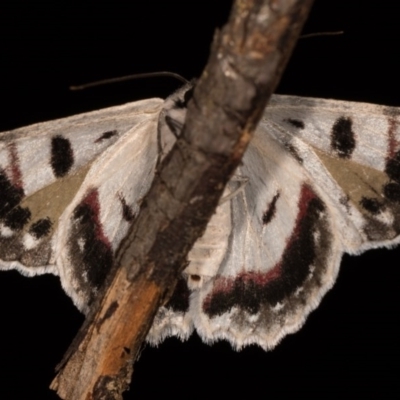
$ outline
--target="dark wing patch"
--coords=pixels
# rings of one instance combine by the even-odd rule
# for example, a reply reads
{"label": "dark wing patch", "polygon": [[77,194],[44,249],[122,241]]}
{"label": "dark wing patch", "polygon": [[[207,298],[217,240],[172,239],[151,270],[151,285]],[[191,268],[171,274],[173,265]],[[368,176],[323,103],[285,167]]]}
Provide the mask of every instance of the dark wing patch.
{"label": "dark wing patch", "polygon": [[91,189],[73,211],[70,233],[69,237],[67,241],[69,248],[69,254],[71,254],[71,261],[75,268],[73,272],[74,277],[79,287],[79,291],[83,292],[86,299],[88,299],[87,306],[92,302],[97,291],[103,283],[107,276],[113,264],[113,253],[110,241],[105,235],[100,220],[100,206],[97,189]]}
{"label": "dark wing patch", "polygon": [[51,158],[50,162],[54,175],[58,178],[65,176],[69,172],[72,167],[74,163],[74,156],[73,151],[70,140],[65,138],[60,135],[57,135],[51,139]]}
{"label": "dark wing patch", "polygon": [[[272,269],[266,273],[250,272],[244,272],[233,278],[220,277],[216,279],[213,289],[203,302],[203,311],[211,318],[225,313],[236,307],[251,314],[256,314],[262,309],[270,309],[284,300],[288,303],[295,302],[295,292],[304,285],[309,275],[313,274],[312,284],[316,286],[321,284],[319,277],[323,272],[325,265],[319,261],[326,256],[327,247],[325,242],[330,237],[325,218],[326,209],[322,201],[309,186],[304,184],[299,202],[299,210],[293,232],[288,242],[280,262]],[[313,272],[313,268],[319,270]],[[316,235],[320,238],[318,242]]]}
{"label": "dark wing patch", "polygon": [[360,204],[363,208],[371,213],[371,214],[375,215],[382,211],[384,209],[384,205],[376,199],[367,197],[362,197]]}
{"label": "dark wing patch", "polygon": [[189,309],[189,301],[190,291],[187,284],[186,280],[181,276],[178,281],[175,287],[173,294],[165,306],[166,309],[171,309],[175,312],[179,312],[186,313]]}
{"label": "dark wing patch", "polygon": [[[30,209],[19,206],[15,206],[4,218],[0,218],[1,222],[13,231],[11,235],[0,236],[0,259],[7,261],[18,261],[26,267],[39,267],[47,265],[49,261],[51,252],[49,240],[40,242],[32,248],[26,248],[22,239],[24,231],[31,217]],[[41,235],[45,233],[47,223],[43,220],[39,220],[30,227],[29,231],[37,240]]]}
{"label": "dark wing patch", "polygon": [[39,267],[47,265],[49,261],[51,251],[49,241],[42,241],[32,248],[26,248],[22,239],[26,228],[33,237],[37,239],[49,233],[51,226],[50,220],[41,219],[32,224],[28,230],[28,224],[32,218],[32,213],[29,207],[22,207],[21,204],[25,198],[22,186],[22,181],[15,150],[14,152],[11,144],[11,165],[8,170],[10,179],[4,170],[0,170],[0,221],[4,227],[9,228],[11,232],[3,231],[0,237],[0,259],[7,261],[18,261],[26,267]]}
{"label": "dark wing patch", "polygon": [[[24,193],[22,179],[17,151],[15,144],[12,143],[7,147],[10,164],[6,169],[0,169],[0,220],[4,220],[14,209],[18,207],[24,197]],[[11,217],[9,223],[5,223],[9,226],[14,218]],[[21,218],[16,217],[17,219]]]}
{"label": "dark wing patch", "polygon": [[389,182],[391,183],[386,184],[383,189],[384,196],[389,200],[398,203],[400,203],[400,186],[398,183],[394,182]]}
{"label": "dark wing patch", "polygon": [[34,223],[33,223],[29,229],[29,233],[37,239],[39,239],[43,237],[48,235],[51,231],[52,223],[49,218],[43,218],[41,219],[40,219]]}
{"label": "dark wing patch", "polygon": [[385,170],[386,173],[390,179],[396,181],[396,182],[400,182],[400,151],[397,151],[394,155],[387,160]]}
{"label": "dark wing patch", "polygon": [[31,218],[31,213],[29,209],[18,206],[8,212],[3,221],[6,226],[15,231],[19,231],[23,229],[24,226],[28,223]]}
{"label": "dark wing patch", "polygon": [[304,161],[300,155],[299,154],[297,150],[293,145],[294,144],[289,143],[285,143],[285,147],[288,151],[299,164],[302,165]]}
{"label": "dark wing patch", "polygon": [[383,191],[386,198],[391,201],[398,203],[400,203],[400,151],[397,151],[391,156],[389,158],[386,162],[385,172],[391,181],[384,186]]}
{"label": "dark wing patch", "polygon": [[132,209],[126,202],[125,198],[121,195],[119,195],[119,199],[121,203],[122,207],[122,211],[123,219],[128,222],[132,222],[134,220],[135,216],[135,215]]}
{"label": "dark wing patch", "polygon": [[31,217],[30,209],[23,208],[19,205],[24,197],[24,192],[22,188],[14,185],[7,176],[4,170],[0,170],[0,219],[5,225],[13,230],[20,230],[27,224]]}
{"label": "dark wing patch", "polygon": [[345,117],[339,117],[335,122],[332,127],[331,136],[331,147],[334,152],[338,157],[343,158],[350,158],[354,150],[356,145],[355,134],[352,129],[352,122],[351,118]]}

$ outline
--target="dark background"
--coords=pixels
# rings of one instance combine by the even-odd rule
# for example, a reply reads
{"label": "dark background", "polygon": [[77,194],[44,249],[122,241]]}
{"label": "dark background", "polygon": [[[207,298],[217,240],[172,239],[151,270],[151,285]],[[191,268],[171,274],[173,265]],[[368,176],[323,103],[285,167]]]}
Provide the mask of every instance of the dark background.
{"label": "dark background", "polygon": [[[187,78],[199,76],[206,62],[214,30],[225,23],[232,1],[213,0],[124,2],[108,1],[30,2],[31,1],[2,1],[0,8],[0,131],[149,97],[165,97],[181,84],[172,80],[161,78],[114,85],[86,92],[72,93],[67,90],[69,85],[128,74],[164,70],[180,73]],[[399,397],[398,372],[400,325],[398,293],[400,250],[374,250],[357,257],[345,256],[337,283],[298,333],[287,338],[271,353],[254,346],[237,353],[224,341],[208,347],[195,334],[186,344],[170,338],[158,348],[145,347],[136,365],[130,392],[125,395],[125,399],[137,399],[171,397],[175,399],[241,395],[266,398],[319,398],[328,393],[336,399],[340,396],[387,399]],[[344,30],[344,35],[300,40],[278,89],[279,93],[360,101],[400,106],[399,9],[395,1],[381,1],[374,6],[360,0],[317,0],[304,32],[309,33]],[[55,368],[84,319],[63,292],[57,277],[45,276],[28,279],[12,271],[0,273],[0,399],[57,399],[56,395],[48,389]]]}

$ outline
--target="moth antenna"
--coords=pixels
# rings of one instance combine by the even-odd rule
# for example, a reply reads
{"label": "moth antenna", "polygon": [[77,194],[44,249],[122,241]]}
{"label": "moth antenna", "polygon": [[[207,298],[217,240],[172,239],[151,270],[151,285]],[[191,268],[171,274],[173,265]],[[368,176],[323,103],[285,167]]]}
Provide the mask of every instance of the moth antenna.
{"label": "moth antenna", "polygon": [[321,32],[313,33],[302,35],[301,34],[300,39],[307,39],[316,37],[327,36],[334,36],[343,35],[344,33],[344,31],[333,31],[331,32]]}
{"label": "moth antenna", "polygon": [[167,71],[158,71],[160,72],[155,72],[136,74],[129,75],[120,77],[112,78],[96,81],[81,85],[73,85],[68,88],[73,91],[82,90],[90,88],[104,85],[117,83],[137,79],[165,76],[166,77],[171,77],[177,79],[185,84],[189,82],[183,77],[179,74]]}

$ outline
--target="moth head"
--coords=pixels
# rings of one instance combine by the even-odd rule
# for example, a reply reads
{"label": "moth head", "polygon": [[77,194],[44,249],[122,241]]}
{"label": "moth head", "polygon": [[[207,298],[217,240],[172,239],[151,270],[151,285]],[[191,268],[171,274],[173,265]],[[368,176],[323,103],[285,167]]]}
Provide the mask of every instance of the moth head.
{"label": "moth head", "polygon": [[168,154],[175,142],[181,134],[185,121],[188,102],[191,100],[195,82],[191,81],[176,91],[165,100],[162,111],[160,113],[158,124],[158,140],[160,153],[162,159]]}

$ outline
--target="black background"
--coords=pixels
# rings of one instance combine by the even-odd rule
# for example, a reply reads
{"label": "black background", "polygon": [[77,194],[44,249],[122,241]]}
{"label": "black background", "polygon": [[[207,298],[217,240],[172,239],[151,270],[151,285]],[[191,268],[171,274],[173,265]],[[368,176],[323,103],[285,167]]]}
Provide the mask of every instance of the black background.
{"label": "black background", "polygon": [[[231,1],[126,1],[32,2],[2,1],[0,8],[0,131],[149,97],[165,97],[180,85],[176,81],[161,78],[114,85],[86,92],[68,92],[68,85],[128,74],[164,70],[176,72],[190,79],[199,75],[206,62],[214,30],[225,22],[230,8]],[[254,346],[237,353],[224,341],[208,347],[195,334],[186,344],[170,338],[158,348],[145,347],[136,365],[130,392],[125,395],[125,399],[137,399],[171,397],[175,399],[241,395],[265,398],[319,398],[329,392],[334,398],[344,395],[360,398],[399,398],[398,373],[400,325],[398,293],[400,250],[374,250],[357,257],[345,256],[337,283],[298,333],[287,338],[271,353]],[[360,0],[317,0],[304,32],[309,33],[344,30],[344,35],[300,40],[278,89],[279,93],[360,101],[400,106],[399,8],[394,1],[381,1],[375,6]],[[0,273],[0,399],[57,399],[48,388],[53,376],[53,370],[84,320],[62,290],[57,277],[45,276],[28,279],[13,271]]]}

